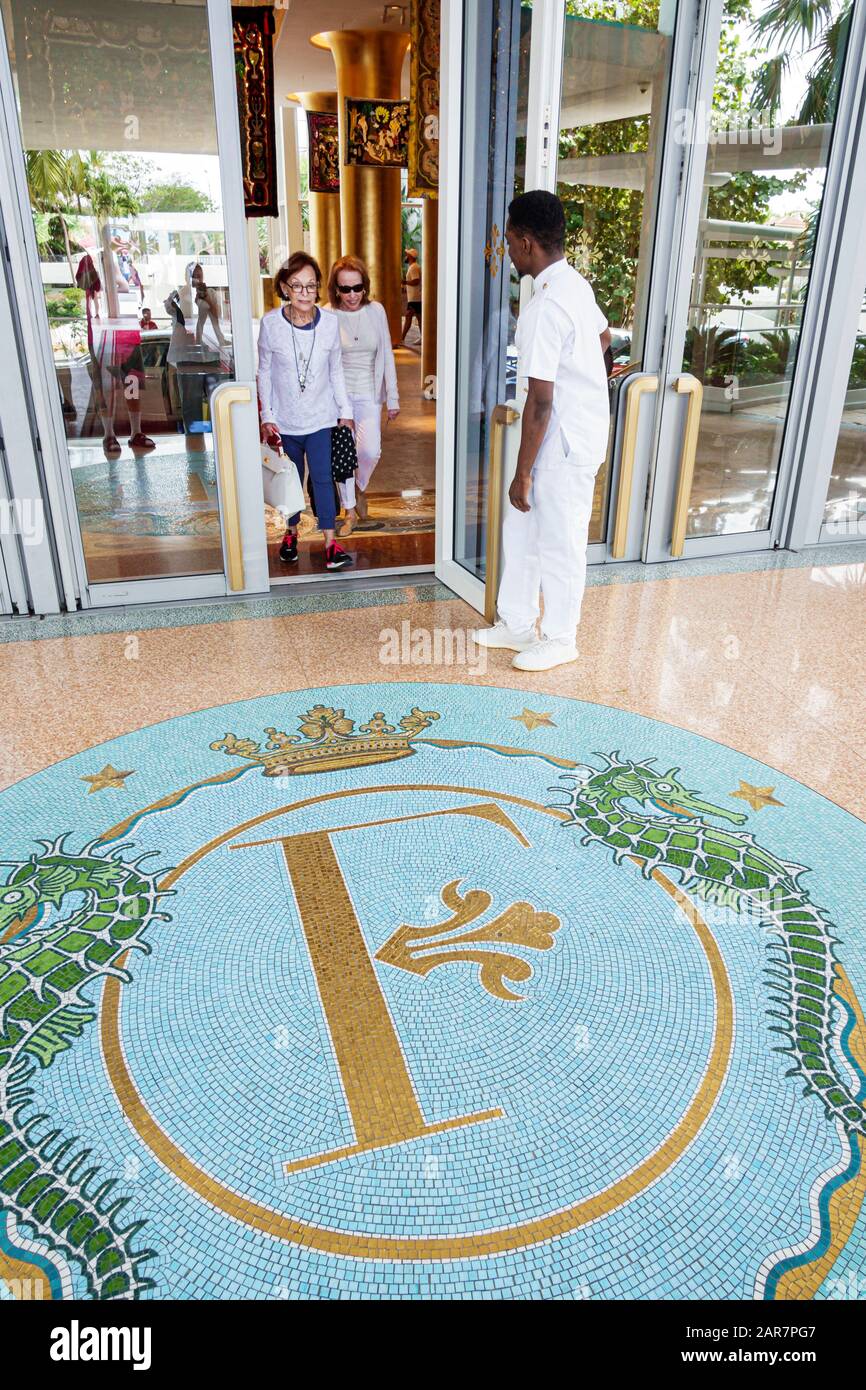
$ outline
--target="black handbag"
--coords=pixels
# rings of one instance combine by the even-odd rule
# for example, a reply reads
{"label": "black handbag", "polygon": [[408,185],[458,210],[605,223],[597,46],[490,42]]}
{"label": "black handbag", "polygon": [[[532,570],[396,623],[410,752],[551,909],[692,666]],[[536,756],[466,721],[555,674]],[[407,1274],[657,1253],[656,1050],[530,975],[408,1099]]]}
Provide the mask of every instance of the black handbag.
{"label": "black handbag", "polygon": [[331,430],[331,440],[332,476],[335,482],[344,482],[353,476],[358,466],[357,451],[353,431],[347,426],[338,425]]}

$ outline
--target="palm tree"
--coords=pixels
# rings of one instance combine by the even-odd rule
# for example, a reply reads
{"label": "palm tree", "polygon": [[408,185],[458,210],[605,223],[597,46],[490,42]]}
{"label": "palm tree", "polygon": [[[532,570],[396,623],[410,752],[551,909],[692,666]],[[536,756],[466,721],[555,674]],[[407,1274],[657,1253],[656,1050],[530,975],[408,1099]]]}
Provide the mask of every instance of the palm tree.
{"label": "palm tree", "polygon": [[[66,255],[73,283],[75,278],[70,239],[70,223],[67,211],[68,204],[74,193],[74,173],[68,152],[53,150],[25,150],[26,175],[33,213],[56,217],[61,227]],[[40,232],[37,227],[37,241]]]}
{"label": "palm tree", "polygon": [[103,156],[97,151],[30,150],[25,152],[28,185],[34,213],[53,215],[60,221],[67,259],[74,284],[75,277],[70,240],[70,225],[77,215],[91,214],[96,220],[102,251],[109,311],[112,317],[118,314],[115,261],[110,241],[110,218],[134,215],[138,210],[138,202],[126,184],[112,178],[106,169]]}
{"label": "palm tree", "polygon": [[771,119],[777,115],[780,108],[783,82],[789,69],[791,53],[809,54],[813,59],[807,78],[807,90],[795,122],[799,124],[817,124],[833,122],[840,71],[847,44],[853,0],[845,0],[839,12],[834,15],[834,0],[773,0],[753,23],[753,32],[768,45],[779,50],[759,66],[753,89],[753,102],[757,109],[767,111]]}

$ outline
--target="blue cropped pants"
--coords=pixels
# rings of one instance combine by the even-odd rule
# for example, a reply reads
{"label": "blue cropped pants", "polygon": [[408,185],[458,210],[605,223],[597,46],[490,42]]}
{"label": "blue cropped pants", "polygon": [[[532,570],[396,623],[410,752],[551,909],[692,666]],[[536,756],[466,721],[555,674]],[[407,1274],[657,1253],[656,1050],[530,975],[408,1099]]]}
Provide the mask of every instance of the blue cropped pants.
{"label": "blue cropped pants", "polygon": [[[331,428],[325,428],[303,435],[281,434],[283,449],[296,465],[303,487],[305,472],[305,457],[309,472],[311,500],[321,530],[334,530],[336,521],[336,505],[332,469],[331,440]],[[300,518],[299,512],[288,519],[288,525],[296,526]]]}

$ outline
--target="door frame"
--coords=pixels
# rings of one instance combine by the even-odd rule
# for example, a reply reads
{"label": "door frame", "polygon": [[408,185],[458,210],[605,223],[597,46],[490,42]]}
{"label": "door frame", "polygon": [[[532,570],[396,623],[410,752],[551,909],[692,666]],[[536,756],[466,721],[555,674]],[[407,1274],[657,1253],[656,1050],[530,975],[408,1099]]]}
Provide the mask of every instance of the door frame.
{"label": "door frame", "polygon": [[[30,380],[35,437],[31,468],[41,463],[53,525],[62,599],[67,610],[269,592],[269,583],[261,472],[255,360],[231,10],[231,0],[205,0],[208,29],[227,263],[231,295],[234,380],[219,389],[245,388],[230,401],[226,426],[231,438],[226,452],[235,456],[237,511],[228,519],[222,488],[219,505],[224,569],[214,574],[157,578],[105,583],[88,581],[45,309],[9,51],[0,15],[0,197],[13,223],[9,229],[9,264],[19,310],[20,348]],[[46,597],[35,611],[59,611]],[[231,563],[240,542],[242,566]]]}
{"label": "door frame", "polygon": [[[802,408],[782,528],[783,544],[794,551],[811,544],[864,540],[863,535],[841,536],[824,524],[825,506],[845,404],[850,366],[866,294],[866,237],[862,234],[866,216],[866,160],[862,157],[866,138],[866,4],[854,5],[837,117],[840,133],[836,158],[828,172],[835,182],[832,215],[820,220],[827,235],[818,237],[822,259],[822,288],[820,310],[816,307],[813,349],[802,389]],[[863,287],[861,298],[850,291]],[[845,274],[836,273],[841,265]]]}

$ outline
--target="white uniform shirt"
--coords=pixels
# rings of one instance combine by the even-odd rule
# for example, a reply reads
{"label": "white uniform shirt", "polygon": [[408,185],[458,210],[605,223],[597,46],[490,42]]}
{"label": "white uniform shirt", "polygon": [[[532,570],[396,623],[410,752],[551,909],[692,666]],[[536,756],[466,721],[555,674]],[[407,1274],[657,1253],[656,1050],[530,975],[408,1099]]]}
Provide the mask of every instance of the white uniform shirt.
{"label": "white uniform shirt", "polygon": [[553,411],[546,438],[559,429],[571,451],[598,462],[606,455],[610,420],[608,385],[600,335],[608,326],[588,282],[563,259],[547,267],[534,281],[534,296],[520,313],[515,340],[518,356],[518,376],[554,382]]}
{"label": "white uniform shirt", "polygon": [[[314,335],[313,328],[293,328],[280,308],[265,313],[260,325],[258,347],[259,368],[257,381],[262,421],[275,423],[281,434],[302,435],[335,426],[340,418],[352,419],[353,414],[345,383],[338,321],[334,314],[319,312]],[[301,393],[298,375],[299,368],[302,379],[306,370],[305,390]]]}

